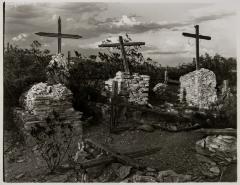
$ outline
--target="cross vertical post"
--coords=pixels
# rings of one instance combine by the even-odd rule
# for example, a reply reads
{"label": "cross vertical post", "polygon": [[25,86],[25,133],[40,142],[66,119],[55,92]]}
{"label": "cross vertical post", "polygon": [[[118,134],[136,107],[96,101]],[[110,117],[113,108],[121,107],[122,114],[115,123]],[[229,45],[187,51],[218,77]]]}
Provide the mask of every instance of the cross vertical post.
{"label": "cross vertical post", "polygon": [[58,39],[58,53],[61,53],[61,36],[60,38],[61,32],[61,19],[59,15],[58,24],[58,36],[59,34]]}
{"label": "cross vertical post", "polygon": [[123,40],[122,36],[119,36],[119,41],[122,55],[124,68],[125,72],[129,73],[129,67],[128,62],[126,56],[125,48],[124,47]]}
{"label": "cross vertical post", "polygon": [[79,35],[67,34],[62,34],[61,29],[61,18],[59,15],[58,22],[58,32],[56,33],[50,33],[42,32],[34,33],[37,35],[47,37],[53,37],[58,38],[58,53],[61,53],[61,42],[62,38],[74,39],[78,39],[83,37]]}
{"label": "cross vertical post", "polygon": [[198,64],[199,66],[199,25],[195,25],[196,39],[196,70],[200,69],[199,68]]}
{"label": "cross vertical post", "polygon": [[5,45],[5,2],[3,2],[3,55],[4,57]]}
{"label": "cross vertical post", "polygon": [[210,40],[211,40],[211,37],[202,35],[199,35],[199,25],[195,25],[194,28],[195,26],[195,34],[187,33],[182,33],[183,36],[195,38],[196,40],[196,70],[198,70],[199,66],[199,39]]}
{"label": "cross vertical post", "polygon": [[118,47],[120,46],[122,56],[123,60],[124,71],[127,73],[130,73],[129,66],[129,64],[127,60],[125,48],[123,47],[128,46],[138,46],[145,45],[145,42],[125,42],[124,44],[122,36],[119,36],[119,43],[110,43],[98,45],[98,47]]}

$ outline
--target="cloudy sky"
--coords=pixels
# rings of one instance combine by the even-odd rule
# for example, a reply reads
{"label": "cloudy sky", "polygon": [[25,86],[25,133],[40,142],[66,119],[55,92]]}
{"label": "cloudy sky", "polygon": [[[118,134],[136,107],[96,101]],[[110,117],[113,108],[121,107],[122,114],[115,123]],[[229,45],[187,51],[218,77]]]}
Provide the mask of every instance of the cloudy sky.
{"label": "cloudy sky", "polygon": [[72,51],[77,50],[87,56],[104,50],[97,47],[100,42],[108,38],[116,42],[119,35],[129,34],[133,41],[143,41],[147,44],[141,49],[145,58],[149,57],[165,66],[174,66],[183,63],[190,62],[195,55],[195,40],[182,36],[182,32],[187,32],[194,33],[194,24],[200,24],[200,34],[212,36],[212,41],[200,40],[200,54],[207,52],[212,55],[218,53],[223,56],[230,57],[236,57],[236,16],[233,4],[212,4],[168,3],[82,3],[78,2],[72,3],[29,3],[21,4],[6,2],[6,41],[21,47],[29,47],[33,40],[37,40],[42,44],[44,48],[51,50],[52,54],[57,52],[57,39],[37,36],[34,32],[57,32],[57,22],[58,16],[61,16],[62,22],[62,33],[78,34],[84,37],[81,39],[63,39],[62,44],[62,51],[66,54],[68,50]]}

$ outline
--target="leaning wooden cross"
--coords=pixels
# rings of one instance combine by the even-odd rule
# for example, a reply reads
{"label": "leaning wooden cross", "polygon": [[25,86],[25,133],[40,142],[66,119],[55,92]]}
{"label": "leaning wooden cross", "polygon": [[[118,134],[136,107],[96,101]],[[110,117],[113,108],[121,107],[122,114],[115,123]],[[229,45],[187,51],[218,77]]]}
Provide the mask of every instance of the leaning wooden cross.
{"label": "leaning wooden cross", "polygon": [[40,36],[51,37],[57,37],[58,39],[58,53],[61,53],[61,40],[62,38],[77,39],[81,38],[83,37],[79,35],[67,34],[62,34],[61,31],[61,19],[59,15],[58,24],[58,33],[50,33],[42,32],[34,33]]}
{"label": "leaning wooden cross", "polygon": [[183,31],[182,35],[187,37],[191,37],[196,39],[196,70],[198,70],[199,60],[199,39],[210,40],[211,40],[211,37],[209,36],[199,35],[199,25],[195,25],[194,28],[195,26],[195,34],[188,33],[184,33]]}
{"label": "leaning wooden cross", "polygon": [[145,42],[125,42],[124,44],[122,36],[119,36],[119,43],[114,43],[102,44],[97,47],[116,47],[120,46],[121,51],[123,60],[124,70],[124,71],[128,73],[130,72],[129,69],[129,65],[127,61],[126,54],[124,46],[138,46],[145,45]]}

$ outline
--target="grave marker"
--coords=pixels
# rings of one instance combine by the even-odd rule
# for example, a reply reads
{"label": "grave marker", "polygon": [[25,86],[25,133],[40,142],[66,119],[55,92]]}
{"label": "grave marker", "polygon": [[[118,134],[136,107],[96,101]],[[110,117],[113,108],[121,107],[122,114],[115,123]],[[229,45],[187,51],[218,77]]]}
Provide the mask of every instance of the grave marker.
{"label": "grave marker", "polygon": [[128,73],[130,72],[129,69],[129,65],[127,61],[125,49],[124,47],[127,46],[138,46],[145,45],[145,42],[125,42],[124,44],[122,36],[119,36],[119,43],[115,43],[103,44],[97,46],[100,47],[116,47],[120,46],[121,51],[123,60],[124,70],[124,71]]}
{"label": "grave marker", "polygon": [[42,32],[34,33],[37,35],[47,37],[57,37],[58,39],[58,53],[61,53],[61,39],[63,38],[74,39],[78,39],[83,37],[79,35],[67,34],[62,34],[61,31],[61,19],[59,15],[58,24],[58,33],[50,33]]}
{"label": "grave marker", "polygon": [[182,35],[187,37],[191,37],[196,39],[196,70],[198,70],[199,66],[198,67],[199,63],[199,39],[210,40],[211,40],[211,37],[209,36],[199,35],[199,25],[195,25],[194,28],[195,26],[195,34],[187,33],[183,32]]}

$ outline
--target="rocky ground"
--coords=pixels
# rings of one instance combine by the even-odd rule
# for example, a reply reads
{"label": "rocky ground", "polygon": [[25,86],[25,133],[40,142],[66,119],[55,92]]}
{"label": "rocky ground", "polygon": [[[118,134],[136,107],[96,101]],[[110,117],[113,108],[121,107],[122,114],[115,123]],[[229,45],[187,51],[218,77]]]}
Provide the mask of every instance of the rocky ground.
{"label": "rocky ground", "polygon": [[[200,133],[190,131],[184,132],[172,133],[156,129],[152,132],[147,132],[140,130],[128,130],[118,134],[108,134],[106,127],[99,125],[84,128],[85,138],[90,138],[95,141],[106,144],[114,150],[122,153],[135,151],[146,148],[160,147],[160,150],[154,154],[143,157],[137,158],[138,161],[150,167],[142,171],[136,170],[129,166],[125,166],[118,163],[113,163],[107,166],[99,166],[88,170],[90,175],[88,181],[93,182],[107,182],[111,181],[120,182],[122,181],[127,182],[178,182],[190,181],[199,182],[216,182],[220,181],[235,182],[237,178],[236,161],[232,160],[226,164],[220,165],[208,156],[202,157],[196,150],[196,142],[206,137]],[[4,160],[5,174],[5,181],[10,182],[72,182],[81,181],[79,175],[76,170],[64,168],[58,169],[56,174],[52,174],[48,173],[44,162],[40,159],[36,159],[29,149],[26,149],[23,144],[19,142],[19,138],[9,132],[5,132]],[[206,165],[212,171],[206,172]]]}

